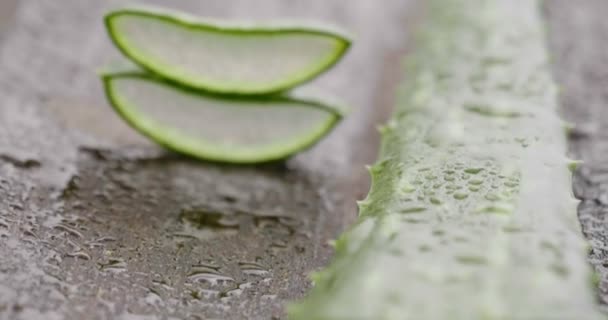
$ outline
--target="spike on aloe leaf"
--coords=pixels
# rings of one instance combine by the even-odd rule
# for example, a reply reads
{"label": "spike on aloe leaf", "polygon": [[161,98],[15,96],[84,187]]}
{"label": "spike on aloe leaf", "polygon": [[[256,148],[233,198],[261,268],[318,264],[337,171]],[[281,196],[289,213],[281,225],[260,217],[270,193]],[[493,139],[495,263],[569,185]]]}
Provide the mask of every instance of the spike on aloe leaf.
{"label": "spike on aloe leaf", "polygon": [[311,272],[309,275],[309,277],[313,283],[313,284],[316,283],[320,282],[323,276],[322,272],[318,272],[318,271],[316,272]]}
{"label": "spike on aloe leaf", "polygon": [[[580,205],[581,201],[577,199],[573,198],[574,199],[570,200],[566,207],[569,211],[569,212],[573,212],[576,213],[579,205]],[[574,215],[572,215],[576,217],[578,216]]]}
{"label": "spike on aloe leaf", "polygon": [[337,252],[341,252],[346,250],[347,242],[343,239],[338,239],[334,240],[334,250]]}
{"label": "spike on aloe leaf", "polygon": [[576,125],[575,124],[570,122],[564,121],[563,123],[563,127],[567,136],[571,135],[571,134],[576,127]]}
{"label": "spike on aloe leaf", "polygon": [[336,240],[328,240],[327,243],[330,247],[335,248],[336,246]]}
{"label": "spike on aloe leaf", "polygon": [[597,287],[600,285],[601,279],[601,275],[596,271],[595,271],[591,273],[590,280],[591,286],[596,287]]}
{"label": "spike on aloe leaf", "polygon": [[359,212],[366,210],[369,205],[370,205],[369,201],[364,200],[362,201],[357,201],[357,205],[359,210]]}
{"label": "spike on aloe leaf", "polygon": [[395,130],[396,126],[396,122],[393,120],[390,121],[383,125],[379,125],[377,128],[378,132],[382,134],[383,135],[385,135]]}
{"label": "spike on aloe leaf", "polygon": [[579,166],[583,164],[583,161],[581,160],[569,160],[567,166],[570,171],[570,172],[574,173]]}
{"label": "spike on aloe leaf", "polygon": [[385,125],[378,125],[376,128],[379,133],[383,135],[387,134],[387,132],[391,129]]}

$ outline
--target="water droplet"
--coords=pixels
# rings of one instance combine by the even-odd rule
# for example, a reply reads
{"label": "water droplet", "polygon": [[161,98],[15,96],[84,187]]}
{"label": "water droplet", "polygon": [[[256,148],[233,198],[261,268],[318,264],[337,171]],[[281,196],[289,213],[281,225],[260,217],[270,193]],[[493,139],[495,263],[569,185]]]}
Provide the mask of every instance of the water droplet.
{"label": "water droplet", "polygon": [[431,247],[427,245],[422,245],[419,247],[419,251],[422,252],[427,252],[431,251]]}
{"label": "water droplet", "polygon": [[235,288],[225,291],[219,293],[219,297],[223,300],[229,300],[230,298],[239,297],[243,292],[243,290],[237,287],[238,288]]}
{"label": "water droplet", "polygon": [[490,117],[494,117],[515,118],[523,116],[524,115],[520,112],[511,108],[507,108],[503,106],[486,104],[482,103],[464,103],[464,108],[468,111],[478,114],[482,116]]}
{"label": "water droplet", "polygon": [[270,216],[255,216],[254,219],[254,226],[262,232],[266,232],[279,235],[286,236],[290,236],[296,233],[296,229],[294,222],[287,223],[283,219],[288,217]]}
{"label": "water droplet", "polygon": [[429,174],[425,176],[425,179],[431,181],[437,179],[437,176],[430,174]]}
{"label": "water droplet", "polygon": [[460,255],[462,256],[457,256],[455,257],[456,261],[457,261],[463,264],[472,265],[482,265],[487,264],[487,260],[486,258],[482,256],[468,255]]}
{"label": "water droplet", "polygon": [[504,82],[496,85],[496,88],[499,90],[505,91],[509,91],[513,90],[513,84],[509,82]]}
{"label": "water droplet", "polygon": [[508,64],[512,61],[507,57],[493,56],[486,56],[481,59],[481,65],[486,68],[489,67],[499,65],[503,65]]}
{"label": "water droplet", "polygon": [[453,196],[455,199],[459,200],[463,200],[467,198],[469,194],[468,193],[460,192],[455,192]]}
{"label": "water droplet", "polygon": [[567,277],[567,276],[569,273],[569,271],[566,265],[560,264],[552,264],[551,266],[551,270],[558,275],[562,277]]}
{"label": "water droplet", "polygon": [[498,195],[494,194],[487,194],[485,197],[486,200],[492,201],[496,201],[500,200],[500,197]]}
{"label": "water droplet", "polygon": [[155,305],[159,305],[163,303],[163,301],[160,295],[154,289],[150,288],[148,293],[143,300],[146,304],[154,306]]}
{"label": "water droplet", "polygon": [[66,233],[71,235],[77,238],[83,238],[83,237],[82,233],[81,233],[75,229],[64,224],[59,224],[55,226],[54,225],[54,229],[66,232]]}
{"label": "water droplet", "polygon": [[477,174],[484,170],[483,168],[475,167],[471,167],[473,168],[468,168],[464,170],[465,173],[472,174]]}
{"label": "water droplet", "polygon": [[257,276],[265,276],[269,274],[269,271],[261,265],[257,263],[249,262],[239,262],[239,268],[240,266],[242,272],[246,275]]}
{"label": "water droplet", "polygon": [[180,214],[180,218],[182,222],[186,222],[199,229],[207,228],[218,229],[239,229],[239,221],[236,216],[213,212],[208,212],[200,210],[183,210]]}
{"label": "water droplet", "polygon": [[208,289],[201,289],[199,290],[193,291],[191,292],[191,296],[195,299],[200,300],[204,298],[207,299],[211,299],[219,297],[221,293],[219,291]]}
{"label": "water droplet", "polygon": [[286,240],[282,239],[276,239],[272,242],[271,247],[273,249],[279,250],[286,249],[288,246],[288,244]]}
{"label": "water droplet", "polygon": [[517,226],[512,226],[507,225],[502,228],[503,231],[509,233],[515,233],[528,232],[531,230]]}
{"label": "water droplet", "polygon": [[99,266],[102,271],[108,271],[117,272],[124,271],[127,269],[127,265],[123,258],[115,258],[113,259],[109,259],[107,263],[98,263]]}
{"label": "water droplet", "polygon": [[409,208],[405,208],[400,210],[400,213],[407,214],[411,214],[420,213],[426,210],[426,207],[411,207]]}
{"label": "water droplet", "polygon": [[480,179],[473,179],[467,182],[471,185],[479,185],[483,184],[484,180]]}
{"label": "water droplet", "polygon": [[432,204],[437,205],[441,205],[442,203],[443,202],[439,199],[435,197],[432,197],[429,199]]}
{"label": "water droplet", "polygon": [[85,260],[91,260],[91,258],[89,254],[84,251],[80,250],[79,251],[71,252],[66,254],[66,256],[78,259]]}
{"label": "water droplet", "polygon": [[493,203],[493,204],[482,206],[475,211],[479,213],[498,214],[508,214],[512,213],[513,209],[514,209],[512,205],[507,203]]}
{"label": "water droplet", "polygon": [[401,188],[402,192],[407,193],[411,193],[415,191],[416,189],[416,187],[410,184],[404,184]]}
{"label": "water droplet", "polygon": [[390,248],[388,251],[389,254],[393,256],[400,257],[398,256],[403,256],[403,251],[399,248]]}
{"label": "water droplet", "polygon": [[558,246],[557,246],[550,242],[546,241],[542,241],[540,244],[541,248],[552,252],[558,258],[562,256],[562,254]]}
{"label": "water droplet", "polygon": [[208,265],[201,264],[203,265],[195,265],[192,267],[192,271],[188,274],[187,279],[190,281],[199,283],[204,282],[214,285],[220,284],[221,283],[232,282],[235,280],[231,277],[226,275],[221,274],[218,267],[215,267]]}
{"label": "water droplet", "polygon": [[464,243],[462,242],[466,242],[469,240],[464,236],[456,236],[455,238],[454,236],[454,241],[457,242]]}
{"label": "water droplet", "polygon": [[441,236],[445,235],[445,231],[443,230],[435,230],[431,233],[435,236]]}
{"label": "water droplet", "polygon": [[244,290],[247,289],[253,288],[253,282],[244,282],[238,285],[239,288]]}

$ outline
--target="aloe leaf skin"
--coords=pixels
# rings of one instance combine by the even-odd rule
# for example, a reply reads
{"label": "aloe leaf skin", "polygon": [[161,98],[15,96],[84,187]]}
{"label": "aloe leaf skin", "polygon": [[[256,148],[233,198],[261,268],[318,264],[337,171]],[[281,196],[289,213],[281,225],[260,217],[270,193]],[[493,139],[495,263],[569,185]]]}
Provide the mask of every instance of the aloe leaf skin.
{"label": "aloe leaf skin", "polygon": [[591,281],[593,274],[586,258],[588,247],[581,233],[571,181],[562,119],[558,118],[556,85],[552,80],[539,1],[523,0],[429,0],[429,22],[408,65],[408,80],[392,120],[384,129],[380,161],[371,167],[372,187],[367,199],[361,202],[359,221],[336,241],[336,256],[330,266],[313,276],[315,286],[307,298],[289,308],[290,319],[298,320],[372,319],[425,320],[503,320],[606,319],[598,307]]}
{"label": "aloe leaf skin", "polygon": [[122,9],[110,12],[105,16],[105,24],[111,39],[122,53],[147,71],[184,86],[216,93],[238,95],[264,95],[285,91],[313,79],[333,66],[340,60],[350,47],[351,43],[350,37],[344,33],[327,27],[299,25],[295,26],[268,24],[237,25],[215,20],[203,20],[180,13],[142,7]]}
{"label": "aloe leaf skin", "polygon": [[134,72],[103,74],[102,78],[108,100],[118,114],[133,128],[169,150],[202,160],[238,164],[253,164],[281,160],[285,159],[312,146],[332,130],[342,118],[342,108],[325,103],[320,99],[286,96],[248,97],[244,98],[213,95],[173,85],[149,74]]}

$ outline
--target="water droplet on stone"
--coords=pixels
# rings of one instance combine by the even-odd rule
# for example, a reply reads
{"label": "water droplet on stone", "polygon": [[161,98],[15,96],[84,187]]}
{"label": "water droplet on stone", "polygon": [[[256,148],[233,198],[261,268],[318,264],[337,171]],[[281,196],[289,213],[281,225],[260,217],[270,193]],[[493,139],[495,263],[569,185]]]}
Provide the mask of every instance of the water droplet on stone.
{"label": "water droplet on stone", "polygon": [[77,230],[64,224],[58,224],[54,226],[54,229],[62,231],[77,238],[83,238],[83,235]]}
{"label": "water droplet on stone", "polygon": [[261,265],[257,263],[249,262],[239,262],[239,267],[240,267],[243,274],[253,276],[265,276],[269,274],[269,272],[266,268]]}
{"label": "water droplet on stone", "polygon": [[117,272],[124,271],[127,269],[127,265],[123,258],[114,258],[113,259],[109,259],[108,262],[104,263],[98,263],[102,271],[108,271]]}
{"label": "water droplet on stone", "polygon": [[81,250],[72,252],[66,254],[66,256],[78,259],[85,260],[91,260],[91,258],[89,254]]}

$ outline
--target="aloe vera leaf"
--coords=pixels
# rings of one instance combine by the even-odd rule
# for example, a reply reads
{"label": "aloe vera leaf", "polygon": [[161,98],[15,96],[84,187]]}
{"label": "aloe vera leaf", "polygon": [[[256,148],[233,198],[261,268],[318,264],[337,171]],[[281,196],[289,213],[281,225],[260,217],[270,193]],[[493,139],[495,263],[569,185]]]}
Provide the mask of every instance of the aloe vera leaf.
{"label": "aloe vera leaf", "polygon": [[408,80],[391,121],[383,128],[382,149],[379,162],[371,167],[372,187],[367,198],[359,204],[360,216],[356,224],[336,241],[336,255],[329,267],[313,276],[315,286],[307,298],[289,308],[291,319],[396,319],[403,320],[604,319],[597,306],[591,279],[593,274],[586,260],[587,248],[577,218],[577,201],[572,197],[563,121],[557,115],[556,87],[552,79],[538,0],[429,0],[429,19],[407,70]]}
{"label": "aloe vera leaf", "polygon": [[204,160],[245,164],[281,160],[309,147],[331,131],[342,117],[342,109],[335,105],[326,104],[317,99],[289,96],[271,96],[255,98],[241,98],[212,95],[170,84],[150,75],[136,72],[104,74],[102,77],[107,98],[118,114],[129,124],[141,133],[170,150]]}
{"label": "aloe vera leaf", "polygon": [[185,86],[218,93],[248,95],[275,93],[289,89],[314,78],[330,68],[345,54],[351,43],[348,36],[341,32],[316,26],[258,25],[230,24],[213,20],[202,20],[180,13],[143,8],[130,8],[111,12],[106,15],[105,21],[108,32],[117,47],[130,59],[148,71]]}

